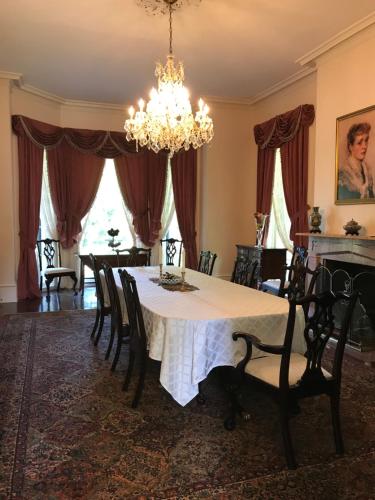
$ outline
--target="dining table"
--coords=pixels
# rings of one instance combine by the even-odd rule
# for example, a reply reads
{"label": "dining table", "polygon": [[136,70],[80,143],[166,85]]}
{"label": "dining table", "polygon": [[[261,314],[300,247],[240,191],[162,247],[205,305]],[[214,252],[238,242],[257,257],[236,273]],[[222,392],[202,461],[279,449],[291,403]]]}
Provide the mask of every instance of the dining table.
{"label": "dining table", "polygon": [[[263,343],[279,345],[283,344],[288,316],[289,306],[288,300],[260,291],[189,269],[185,273],[186,288],[179,285],[164,287],[159,281],[160,271],[158,266],[144,266],[125,268],[136,280],[148,341],[149,357],[161,362],[160,375],[160,383],[180,405],[185,406],[199,393],[199,383],[206,379],[213,368],[221,366],[236,366],[245,356],[246,349],[243,341],[233,341],[232,332],[239,331],[255,334]],[[292,350],[303,354],[305,350],[304,332],[305,320],[302,308],[297,306],[295,326]],[[127,311],[118,268],[113,269],[123,315],[123,321],[127,323]],[[181,278],[181,268],[168,265],[168,272]],[[254,348],[253,358],[267,355]],[[104,286],[105,294],[109,293]]]}

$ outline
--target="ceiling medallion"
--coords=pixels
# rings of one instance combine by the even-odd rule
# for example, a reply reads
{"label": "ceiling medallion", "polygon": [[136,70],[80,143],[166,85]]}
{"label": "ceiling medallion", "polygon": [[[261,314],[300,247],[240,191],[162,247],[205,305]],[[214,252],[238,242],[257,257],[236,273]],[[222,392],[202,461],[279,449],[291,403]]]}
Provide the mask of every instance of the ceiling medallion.
{"label": "ceiling medallion", "polygon": [[183,5],[199,4],[202,0],[140,0],[136,0],[137,4],[145,9],[149,13],[153,15],[159,15],[159,14],[163,15],[169,12],[170,4],[173,11],[177,10]]}
{"label": "ceiling medallion", "polygon": [[183,147],[187,151],[191,146],[196,149],[209,142],[213,136],[213,123],[208,114],[209,110],[208,106],[200,98],[198,104],[199,108],[193,116],[188,90],[184,85],[184,69],[182,61],[175,65],[172,47],[172,13],[177,7],[182,5],[185,0],[139,0],[142,5],[153,5],[155,10],[160,8],[159,12],[169,12],[169,52],[165,66],[160,63],[156,65],[155,75],[158,80],[158,89],[153,88],[150,93],[150,99],[146,106],[142,98],[138,102],[139,110],[135,111],[134,107],[129,108],[129,118],[125,122],[124,127],[128,141],[135,140],[137,145],[150,149],[157,153],[161,150],[168,150],[170,158]]}

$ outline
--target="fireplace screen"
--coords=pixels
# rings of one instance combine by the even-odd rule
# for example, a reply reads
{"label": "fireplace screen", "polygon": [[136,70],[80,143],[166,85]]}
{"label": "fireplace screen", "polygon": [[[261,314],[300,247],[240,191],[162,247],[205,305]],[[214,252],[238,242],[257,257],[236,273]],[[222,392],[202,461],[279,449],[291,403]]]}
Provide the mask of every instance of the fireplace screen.
{"label": "fireplace screen", "polygon": [[[328,290],[332,290],[333,292],[359,290],[359,299],[355,307],[353,314],[348,336],[348,343],[362,351],[375,350],[375,273],[373,268],[365,266],[331,260],[325,260],[318,277],[316,288],[317,293]],[[344,307],[338,304],[335,309],[334,313],[335,317],[335,325],[339,330],[343,317],[344,311]]]}

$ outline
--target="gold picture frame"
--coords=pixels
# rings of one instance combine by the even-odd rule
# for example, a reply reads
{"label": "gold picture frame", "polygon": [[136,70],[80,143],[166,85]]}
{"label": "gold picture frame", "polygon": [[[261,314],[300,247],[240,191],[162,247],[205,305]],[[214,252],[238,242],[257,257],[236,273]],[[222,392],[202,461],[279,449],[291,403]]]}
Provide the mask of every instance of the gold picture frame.
{"label": "gold picture frame", "polygon": [[336,166],[335,189],[335,205],[371,203],[375,203],[375,105],[342,116],[336,119]]}

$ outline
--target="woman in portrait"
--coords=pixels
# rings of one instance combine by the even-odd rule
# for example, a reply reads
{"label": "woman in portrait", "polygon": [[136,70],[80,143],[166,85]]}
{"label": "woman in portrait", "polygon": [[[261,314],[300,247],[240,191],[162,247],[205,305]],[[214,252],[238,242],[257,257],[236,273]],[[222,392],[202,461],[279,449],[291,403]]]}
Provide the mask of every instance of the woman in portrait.
{"label": "woman in portrait", "polygon": [[363,122],[351,126],[347,134],[347,157],[343,164],[339,165],[338,178],[338,200],[374,198],[373,183],[373,177],[369,167],[364,160],[367,152],[369,137],[371,126],[369,123]]}

